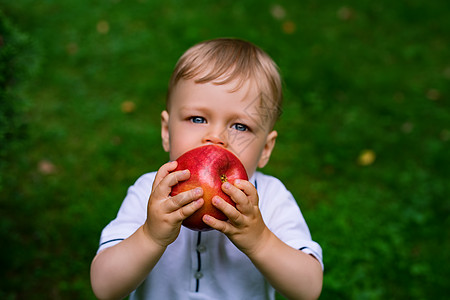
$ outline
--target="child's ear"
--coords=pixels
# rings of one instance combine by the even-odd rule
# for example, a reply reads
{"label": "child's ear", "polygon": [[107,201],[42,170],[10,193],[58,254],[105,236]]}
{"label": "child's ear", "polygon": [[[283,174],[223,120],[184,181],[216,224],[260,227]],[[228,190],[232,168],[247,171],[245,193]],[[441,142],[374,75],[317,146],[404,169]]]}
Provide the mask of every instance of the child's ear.
{"label": "child's ear", "polygon": [[274,130],[269,133],[266,139],[266,142],[259,161],[258,166],[259,168],[263,168],[268,162],[270,158],[273,148],[274,148],[277,136],[277,131]]}
{"label": "child's ear", "polygon": [[165,151],[168,152],[169,152],[170,148],[169,137],[169,114],[165,109],[161,114],[161,131],[162,145]]}

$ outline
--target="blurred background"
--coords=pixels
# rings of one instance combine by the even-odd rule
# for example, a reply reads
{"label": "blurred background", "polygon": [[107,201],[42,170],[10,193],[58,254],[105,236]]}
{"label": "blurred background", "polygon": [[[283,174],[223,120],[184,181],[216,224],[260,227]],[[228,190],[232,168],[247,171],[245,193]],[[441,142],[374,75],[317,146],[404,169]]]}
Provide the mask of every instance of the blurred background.
{"label": "blurred background", "polygon": [[142,174],[156,169],[169,158],[160,145],[160,111],[164,108],[167,83],[175,63],[184,50],[202,40],[220,37],[238,37],[260,45],[279,65],[284,81],[285,102],[281,119],[277,126],[279,137],[271,162],[263,171],[281,179],[295,196],[309,225],[313,237],[323,248],[325,268],[322,299],[443,299],[450,295],[450,239],[449,158],[450,118],[448,101],[450,93],[450,2],[442,0],[356,1],[265,1],[220,1],[105,0],[101,1],[65,0],[52,1],[0,0],[0,299],[94,299],[89,285],[89,268],[98,246],[100,231],[116,214],[129,186]]}

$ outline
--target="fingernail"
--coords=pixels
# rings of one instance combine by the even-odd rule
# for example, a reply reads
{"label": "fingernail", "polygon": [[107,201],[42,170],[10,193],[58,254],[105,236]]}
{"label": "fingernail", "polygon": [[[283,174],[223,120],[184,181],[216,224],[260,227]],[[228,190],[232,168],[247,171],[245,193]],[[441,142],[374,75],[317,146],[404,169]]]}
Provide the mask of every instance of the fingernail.
{"label": "fingernail", "polygon": [[214,196],[212,199],[212,203],[215,205],[219,205],[220,203],[220,198],[218,196]]}
{"label": "fingernail", "polygon": [[231,184],[229,182],[225,182],[224,184],[224,188],[227,189],[231,188]]}
{"label": "fingernail", "polygon": [[239,179],[237,179],[233,182],[236,184],[240,184],[241,180]]}
{"label": "fingernail", "polygon": [[195,195],[200,195],[202,193],[202,189],[198,187],[197,189],[196,187],[194,191]]}

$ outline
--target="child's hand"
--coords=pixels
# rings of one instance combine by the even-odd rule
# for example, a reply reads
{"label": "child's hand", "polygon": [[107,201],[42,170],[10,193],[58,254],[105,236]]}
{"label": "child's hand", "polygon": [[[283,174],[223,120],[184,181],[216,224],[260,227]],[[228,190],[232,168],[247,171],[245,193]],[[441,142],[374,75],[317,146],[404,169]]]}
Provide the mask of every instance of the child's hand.
{"label": "child's hand", "polygon": [[228,217],[228,221],[221,221],[216,219],[208,215],[203,216],[203,221],[208,225],[217,230],[222,232],[243,252],[248,255],[256,251],[263,241],[263,238],[266,234],[268,230],[262,218],[258,205],[259,200],[256,189],[250,182],[243,180],[236,180],[233,185],[226,181],[222,186],[223,191],[231,197],[236,204],[236,208],[224,201],[221,197],[215,196],[212,201],[213,205],[223,212]]}
{"label": "child's hand", "polygon": [[204,201],[201,197],[204,191],[199,187],[179,194],[173,197],[170,196],[172,187],[181,181],[189,179],[190,175],[189,170],[171,172],[177,168],[177,162],[173,161],[163,165],[157,172],[152,188],[152,191],[148,202],[147,215],[147,219],[143,227],[145,234],[155,242],[161,246],[166,247],[176,239],[180,231],[181,224],[183,220],[191,215],[203,205]]}

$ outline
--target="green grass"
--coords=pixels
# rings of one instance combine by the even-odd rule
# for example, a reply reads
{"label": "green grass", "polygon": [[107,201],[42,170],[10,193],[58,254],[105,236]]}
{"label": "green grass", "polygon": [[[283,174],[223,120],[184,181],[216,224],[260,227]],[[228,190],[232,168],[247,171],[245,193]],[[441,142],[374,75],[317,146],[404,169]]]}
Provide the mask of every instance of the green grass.
{"label": "green grass", "polygon": [[[272,159],[264,171],[280,178],[295,195],[316,241],[323,246],[325,271],[322,299],[443,299],[450,294],[449,279],[450,243],[449,158],[450,120],[448,101],[450,93],[450,38],[449,3],[445,1],[351,1],[344,4],[333,1],[119,1],[43,1],[17,0],[3,2],[0,8],[16,26],[36,42],[42,54],[40,71],[28,85],[24,94],[29,104],[22,117],[28,125],[28,134],[21,143],[23,148],[11,154],[0,201],[1,265],[0,298],[5,299],[93,299],[89,283],[89,265],[97,248],[100,231],[115,215],[128,187],[143,173],[156,169],[169,158],[162,150],[159,132],[159,113],[163,109],[168,78],[177,59],[188,47],[199,41],[217,37],[232,36],[250,40],[267,51],[279,65],[285,82],[285,103],[283,116],[277,126],[279,137]],[[373,151],[376,159],[369,165],[359,165],[358,159],[364,149]],[[124,101],[133,101],[137,108],[129,114],[120,109]]]}

